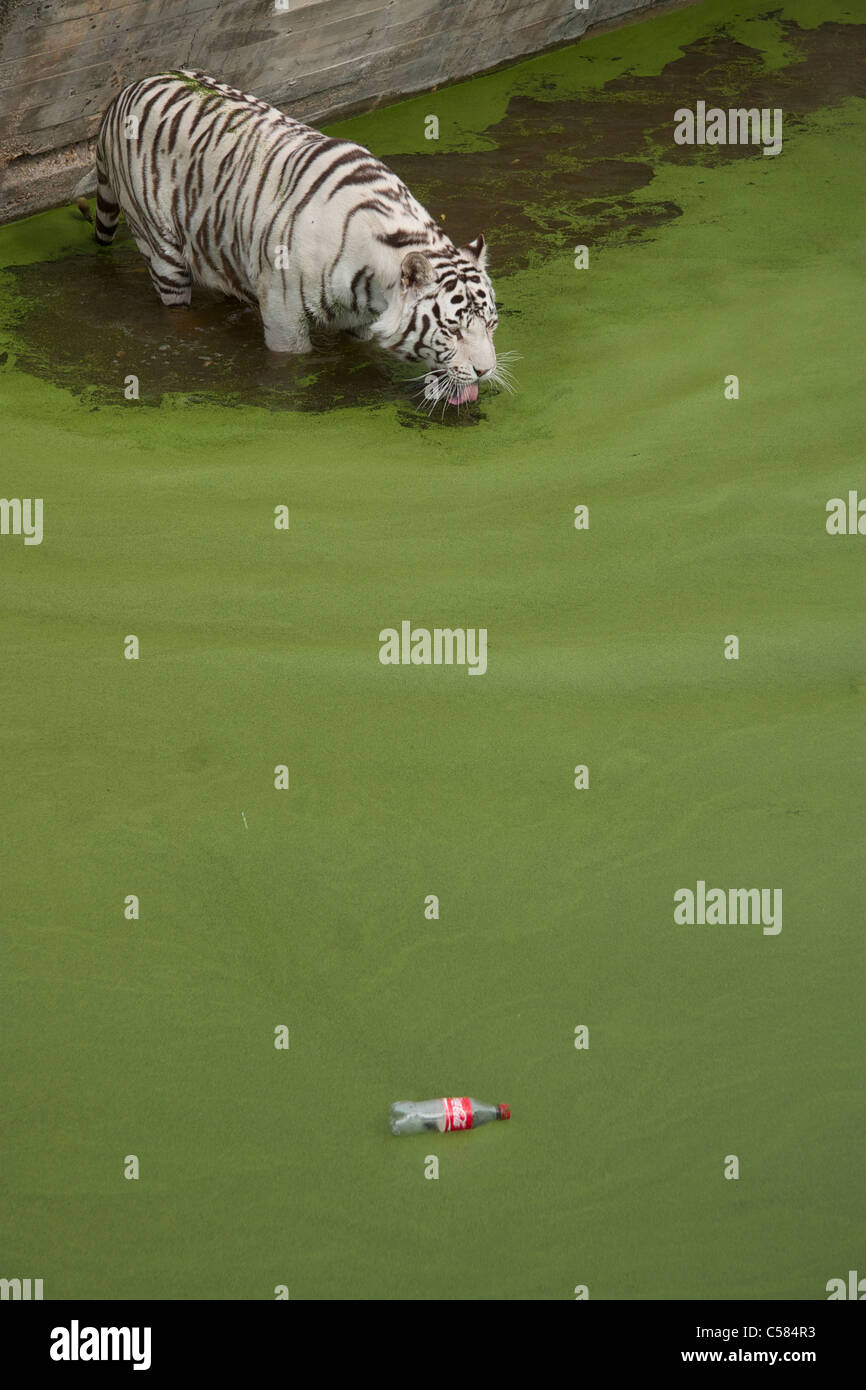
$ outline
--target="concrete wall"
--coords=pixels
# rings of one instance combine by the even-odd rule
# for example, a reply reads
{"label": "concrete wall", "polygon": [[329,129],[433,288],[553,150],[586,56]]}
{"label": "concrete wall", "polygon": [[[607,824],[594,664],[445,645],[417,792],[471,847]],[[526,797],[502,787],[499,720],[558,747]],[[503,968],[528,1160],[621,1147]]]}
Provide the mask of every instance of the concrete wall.
{"label": "concrete wall", "polygon": [[136,78],[169,68],[191,65],[273,102],[311,125],[399,96],[431,88],[580,37],[586,29],[651,7],[656,0],[588,0],[587,9],[576,9],[574,0],[0,0],[0,222],[66,202],[76,181],[91,162],[92,142],[103,110],[116,92]]}

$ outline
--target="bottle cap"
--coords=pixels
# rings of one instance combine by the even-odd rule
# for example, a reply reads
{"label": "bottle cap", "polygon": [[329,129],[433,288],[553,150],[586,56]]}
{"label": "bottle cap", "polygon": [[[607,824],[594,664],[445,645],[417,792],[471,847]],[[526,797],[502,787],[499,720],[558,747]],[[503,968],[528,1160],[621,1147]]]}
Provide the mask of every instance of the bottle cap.
{"label": "bottle cap", "polygon": [[508,1105],[499,1105],[499,1120],[505,1120],[510,1119],[510,1109]]}

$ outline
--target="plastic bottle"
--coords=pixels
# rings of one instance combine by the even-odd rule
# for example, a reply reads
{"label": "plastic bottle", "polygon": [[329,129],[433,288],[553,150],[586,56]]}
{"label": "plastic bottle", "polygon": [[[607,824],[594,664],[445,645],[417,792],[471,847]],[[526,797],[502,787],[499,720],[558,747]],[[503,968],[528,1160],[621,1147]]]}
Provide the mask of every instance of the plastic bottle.
{"label": "plastic bottle", "polygon": [[475,1128],[494,1120],[506,1120],[510,1118],[510,1108],[506,1105],[495,1105],[485,1104],[469,1097],[437,1099],[419,1102],[399,1102],[392,1105],[390,1115],[390,1126],[392,1134],[399,1136],[429,1131],[442,1133]]}

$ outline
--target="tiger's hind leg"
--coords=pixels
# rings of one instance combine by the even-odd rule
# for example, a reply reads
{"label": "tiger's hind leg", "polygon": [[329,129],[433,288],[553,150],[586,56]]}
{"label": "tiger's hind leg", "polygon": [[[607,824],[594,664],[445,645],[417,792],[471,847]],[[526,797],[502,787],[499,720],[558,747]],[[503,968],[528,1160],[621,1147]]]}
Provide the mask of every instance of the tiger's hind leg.
{"label": "tiger's hind leg", "polygon": [[162,240],[158,246],[138,243],[145,258],[151,280],[163,305],[170,307],[187,306],[191,303],[192,276],[179,247],[175,247]]}

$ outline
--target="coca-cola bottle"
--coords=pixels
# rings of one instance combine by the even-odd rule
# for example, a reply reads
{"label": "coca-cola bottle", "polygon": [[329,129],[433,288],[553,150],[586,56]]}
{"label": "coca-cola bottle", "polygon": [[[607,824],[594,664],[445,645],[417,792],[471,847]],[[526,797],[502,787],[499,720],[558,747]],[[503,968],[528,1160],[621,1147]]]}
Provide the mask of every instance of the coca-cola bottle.
{"label": "coca-cola bottle", "polygon": [[506,1120],[510,1118],[509,1106],[485,1104],[469,1097],[437,1099],[419,1102],[399,1102],[392,1105],[390,1115],[390,1126],[392,1134],[400,1136],[428,1131],[443,1133],[459,1130],[469,1130],[494,1120]]}

